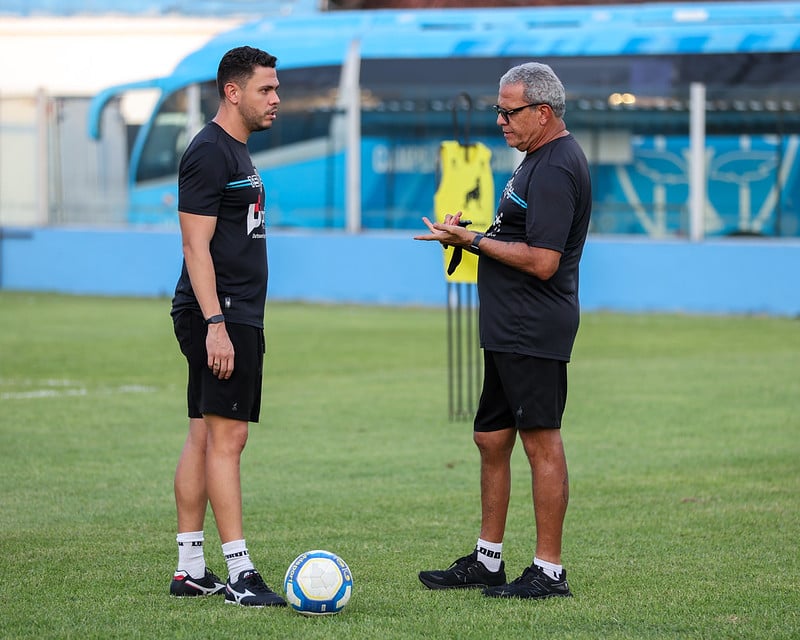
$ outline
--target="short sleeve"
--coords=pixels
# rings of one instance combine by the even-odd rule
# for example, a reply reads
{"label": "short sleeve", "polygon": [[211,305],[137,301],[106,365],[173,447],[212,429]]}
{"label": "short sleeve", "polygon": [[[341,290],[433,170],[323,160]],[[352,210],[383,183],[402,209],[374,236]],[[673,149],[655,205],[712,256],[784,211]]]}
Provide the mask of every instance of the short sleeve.
{"label": "short sleeve", "polygon": [[214,216],[218,214],[221,201],[229,173],[228,163],[223,152],[218,145],[204,142],[189,147],[181,161],[178,184],[178,210],[182,212]]}
{"label": "short sleeve", "polygon": [[530,245],[554,250],[563,253],[566,246],[575,213],[577,198],[574,182],[562,168],[551,166],[540,167],[533,175],[537,186],[528,190],[533,197],[529,196],[526,229],[527,240]]}

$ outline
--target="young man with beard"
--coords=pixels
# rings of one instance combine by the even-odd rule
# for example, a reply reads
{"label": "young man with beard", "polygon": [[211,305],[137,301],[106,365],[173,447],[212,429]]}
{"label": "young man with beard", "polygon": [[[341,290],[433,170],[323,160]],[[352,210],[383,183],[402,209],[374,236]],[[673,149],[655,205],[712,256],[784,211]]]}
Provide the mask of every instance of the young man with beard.
{"label": "young man with beard", "polygon": [[[172,305],[175,333],[189,367],[187,391],[189,430],[177,467],[174,483],[178,525],[178,565],[169,590],[174,596],[199,596],[225,593],[226,602],[246,606],[285,606],[285,600],[267,586],[251,561],[243,533],[240,459],[247,440],[249,423],[259,421],[263,359],[265,351],[264,318],[268,272],[264,212],[264,188],[246,146],[250,133],[270,128],[276,119],[279,102],[276,57],[253,47],[239,47],[226,52],[219,65],[216,82],[221,103],[215,116],[192,140],[180,162],[178,207],[184,258]],[[206,507],[211,504],[228,569],[228,583],[224,583],[206,566],[203,548]]]}

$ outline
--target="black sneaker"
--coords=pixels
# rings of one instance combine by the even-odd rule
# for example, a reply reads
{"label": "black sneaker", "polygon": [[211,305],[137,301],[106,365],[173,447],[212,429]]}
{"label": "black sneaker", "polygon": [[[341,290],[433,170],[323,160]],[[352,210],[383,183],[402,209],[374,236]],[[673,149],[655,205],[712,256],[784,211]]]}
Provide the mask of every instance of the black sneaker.
{"label": "black sneaker", "polygon": [[207,567],[203,578],[199,579],[192,578],[186,571],[176,571],[170,585],[170,595],[178,597],[184,597],[205,596],[221,594],[225,588],[225,584],[212,572]]}
{"label": "black sneaker", "polygon": [[558,579],[553,579],[549,576],[536,564],[526,568],[521,576],[508,584],[486,588],[483,593],[488,597],[538,599],[542,599],[554,597],[572,597],[566,578],[566,570],[563,570]]}
{"label": "black sneaker", "polygon": [[469,555],[458,559],[446,570],[425,571],[419,572],[419,580],[430,589],[444,589],[489,587],[503,585],[506,579],[503,561],[498,572],[492,572],[487,569],[484,564],[477,559],[477,550]]}
{"label": "black sneaker", "polygon": [[276,606],[286,606],[286,601],[279,595],[271,590],[265,583],[259,573],[252,569],[241,572],[238,579],[234,584],[228,579],[225,589],[225,595],[226,603],[257,607]]}

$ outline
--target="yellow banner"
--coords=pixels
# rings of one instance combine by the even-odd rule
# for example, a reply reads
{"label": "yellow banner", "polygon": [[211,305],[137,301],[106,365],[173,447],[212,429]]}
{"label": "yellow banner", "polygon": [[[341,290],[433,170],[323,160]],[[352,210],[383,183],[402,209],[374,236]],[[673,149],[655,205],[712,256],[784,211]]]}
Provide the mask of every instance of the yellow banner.
{"label": "yellow banner", "polygon": [[[456,141],[443,141],[440,146],[440,178],[438,187],[434,197],[434,213],[437,222],[443,222],[445,215],[462,212],[461,220],[471,220],[470,230],[485,231],[492,223],[495,208],[494,185],[490,164],[491,151],[486,145],[479,143],[464,145]],[[477,283],[477,256],[467,251],[463,251],[462,260],[453,275],[447,275],[447,268],[454,251],[453,247],[447,247],[444,253],[445,278],[450,282]]]}

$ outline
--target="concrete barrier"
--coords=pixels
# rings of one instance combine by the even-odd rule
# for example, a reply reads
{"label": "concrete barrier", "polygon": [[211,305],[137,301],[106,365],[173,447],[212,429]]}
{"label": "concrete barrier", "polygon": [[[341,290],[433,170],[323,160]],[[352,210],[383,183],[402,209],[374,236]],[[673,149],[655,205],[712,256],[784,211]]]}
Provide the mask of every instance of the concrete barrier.
{"label": "concrete barrier", "polygon": [[[631,312],[671,312],[800,316],[800,241],[734,238],[694,243],[678,240],[653,240],[642,238],[589,236],[581,267],[581,303],[583,309]],[[337,232],[283,231],[269,233],[269,300],[359,304],[443,306],[447,300],[442,255],[437,245],[412,240],[413,232],[363,233],[355,236]],[[4,228],[0,237],[0,289],[117,296],[172,296],[182,259],[178,230]]]}

